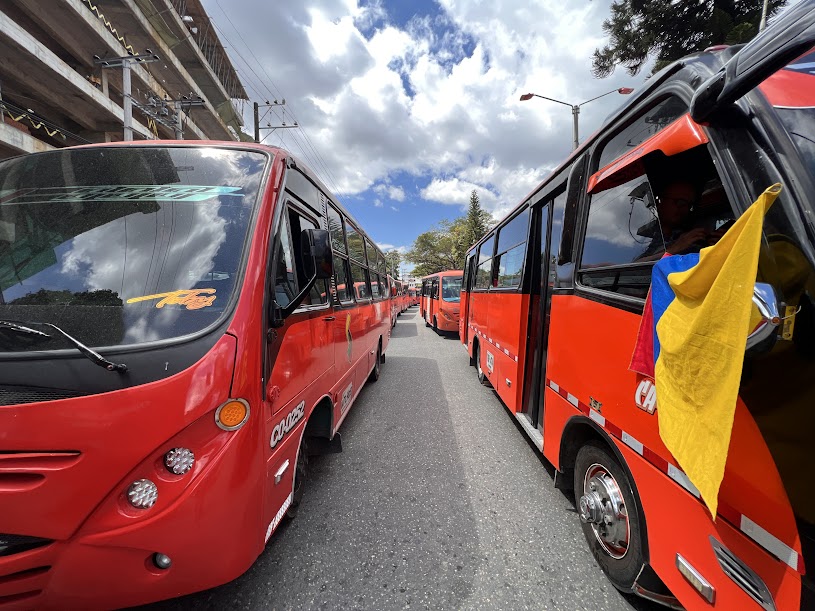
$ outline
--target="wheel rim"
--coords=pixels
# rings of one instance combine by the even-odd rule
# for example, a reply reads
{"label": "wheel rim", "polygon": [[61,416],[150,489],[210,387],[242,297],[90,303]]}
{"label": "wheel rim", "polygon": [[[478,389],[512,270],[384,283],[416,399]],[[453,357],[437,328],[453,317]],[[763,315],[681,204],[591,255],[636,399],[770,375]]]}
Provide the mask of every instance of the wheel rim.
{"label": "wheel rim", "polygon": [[614,559],[622,559],[628,552],[630,537],[630,525],[627,510],[620,486],[607,468],[598,463],[594,463],[587,469],[584,477],[583,494],[579,500],[579,511],[581,522],[590,525],[598,542],[607,554]]}
{"label": "wheel rim", "polygon": [[483,376],[483,370],[480,363],[480,349],[477,348],[476,350],[475,357],[477,370],[479,377]]}

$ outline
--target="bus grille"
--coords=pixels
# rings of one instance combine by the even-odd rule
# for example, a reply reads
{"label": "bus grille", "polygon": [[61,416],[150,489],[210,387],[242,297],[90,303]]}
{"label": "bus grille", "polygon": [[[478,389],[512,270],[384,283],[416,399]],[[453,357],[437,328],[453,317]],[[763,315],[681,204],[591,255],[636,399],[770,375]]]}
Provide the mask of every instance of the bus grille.
{"label": "bus grille", "polygon": [[764,609],[768,611],[775,611],[776,607],[768,589],[760,577],[719,542],[711,536],[710,541],[717,559],[724,572],[755,601]]}
{"label": "bus grille", "polygon": [[0,533],[0,557],[4,556],[8,556],[47,545],[53,542],[51,539],[46,539],[37,537],[9,534],[4,534]]}
{"label": "bus grille", "polygon": [[76,391],[57,389],[24,386],[4,385],[0,385],[0,406],[6,406],[49,401],[85,396],[86,393]]}

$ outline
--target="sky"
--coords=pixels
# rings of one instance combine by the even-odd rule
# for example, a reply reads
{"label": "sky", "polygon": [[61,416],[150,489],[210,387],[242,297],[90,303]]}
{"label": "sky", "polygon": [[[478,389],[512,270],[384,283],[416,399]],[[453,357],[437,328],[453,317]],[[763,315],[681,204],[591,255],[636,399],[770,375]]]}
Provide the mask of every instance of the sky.
{"label": "sky", "polygon": [[382,249],[407,251],[417,236],[443,220],[463,215],[475,189],[482,206],[499,220],[569,155],[572,147],[572,113],[568,106],[536,98],[522,102],[519,95],[532,92],[575,105],[610,91],[615,91],[580,108],[580,141],[595,131],[607,115],[626,101],[615,89],[641,86],[651,66],[632,78],[622,68],[603,80],[591,75],[591,53],[608,42],[601,31],[612,0],[240,0],[202,0],[251,100],[244,105],[245,132],[253,134],[252,101],[286,101],[285,105],[262,111],[261,126],[299,123],[296,129],[261,130],[264,143],[281,146],[305,161]]}

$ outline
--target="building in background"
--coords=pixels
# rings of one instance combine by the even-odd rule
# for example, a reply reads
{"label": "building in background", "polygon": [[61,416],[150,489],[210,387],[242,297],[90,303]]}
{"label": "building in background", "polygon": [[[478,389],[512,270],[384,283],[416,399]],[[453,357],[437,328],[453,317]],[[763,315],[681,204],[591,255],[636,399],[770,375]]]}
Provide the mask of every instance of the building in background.
{"label": "building in background", "polygon": [[91,142],[118,141],[125,138],[127,74],[129,70],[132,140],[164,138],[231,140],[249,139],[242,133],[242,112],[247,95],[200,0],[0,0],[0,123],[0,158]]}

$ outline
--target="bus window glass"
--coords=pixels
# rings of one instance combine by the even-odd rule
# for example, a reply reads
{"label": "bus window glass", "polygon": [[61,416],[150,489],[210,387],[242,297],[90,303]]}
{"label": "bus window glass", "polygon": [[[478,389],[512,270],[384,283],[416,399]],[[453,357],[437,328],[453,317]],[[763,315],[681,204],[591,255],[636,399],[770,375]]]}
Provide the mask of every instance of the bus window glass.
{"label": "bus window glass", "polygon": [[343,224],[340,214],[332,207],[328,205],[328,226],[331,237],[332,245],[333,249],[340,253],[347,254],[347,252],[343,230]]}
{"label": "bus window glass", "polygon": [[688,112],[688,105],[680,99],[672,96],[662,101],[617,134],[605,145],[599,160],[598,169],[604,167],[617,158],[631,151],[646,140],[674,122],[678,118]]}
{"label": "bus window glass", "polygon": [[357,299],[369,299],[371,296],[368,284],[367,270],[353,261],[350,266],[355,293]]}
{"label": "bus window glass", "polygon": [[479,265],[484,262],[492,258],[494,251],[494,236],[492,236],[483,243],[479,249]]}
{"label": "bus window glass", "polygon": [[369,269],[373,270],[377,269],[377,254],[376,250],[368,239],[364,238],[365,245],[367,254],[367,258]]}
{"label": "bus window glass", "polygon": [[[296,253],[303,251],[301,240],[302,231],[309,229],[317,229],[317,225],[313,220],[302,215],[292,209],[289,209],[289,218],[293,251]],[[301,305],[319,305],[327,303],[328,299],[328,284],[327,280],[318,280],[304,298]],[[298,266],[301,275],[298,279],[298,285],[303,286],[307,283],[308,278],[302,277],[302,271]]]}
{"label": "bus window glass", "polygon": [[478,266],[476,273],[475,285],[474,288],[479,289],[487,289],[491,286],[492,264],[492,260],[491,258]]}
{"label": "bus window glass", "polygon": [[355,260],[364,264],[366,260],[365,257],[364,243],[361,235],[350,223],[346,223],[346,233],[348,249],[350,257]]}
{"label": "bus window glass", "polygon": [[294,269],[294,259],[289,232],[289,223],[288,218],[284,215],[281,221],[277,252],[275,258],[276,263],[275,286],[275,300],[278,306],[285,307],[289,305],[298,291],[296,275]]}
{"label": "bus window glass", "polygon": [[498,231],[498,237],[497,252],[501,253],[505,252],[519,243],[526,241],[527,237],[529,210],[526,209]]}
{"label": "bus window glass", "polygon": [[371,294],[374,299],[378,299],[384,296],[381,290],[380,277],[378,273],[372,271],[370,272],[371,286]]}
{"label": "bus window glass", "polygon": [[446,302],[452,302],[456,303],[460,302],[460,296],[462,285],[462,276],[457,277],[442,277],[442,300]]}
{"label": "bus window glass", "polygon": [[[0,161],[0,319],[47,322],[58,326],[90,346],[120,346],[177,338],[206,329],[224,315],[242,271],[241,264],[266,158],[260,153],[205,147],[139,146],[65,150],[41,155],[31,155]],[[12,351],[46,351],[66,348],[63,340],[56,337],[24,345],[13,341]],[[292,260],[281,263],[293,272]]]}
{"label": "bus window glass", "polygon": [[496,257],[496,261],[498,268],[497,288],[513,288],[519,286],[521,281],[523,264],[525,255],[525,244],[521,244]]}
{"label": "bus window glass", "polygon": [[655,212],[655,203],[647,177],[641,176],[623,184],[593,195],[591,200],[581,267],[603,267],[638,262],[652,261],[662,256],[665,250],[660,230],[660,225]]}
{"label": "bus window glass", "polygon": [[348,290],[351,285],[349,277],[348,263],[346,259],[335,256],[334,259],[334,267],[335,281],[337,289],[337,297],[340,302],[345,302],[353,300],[353,294]]}

